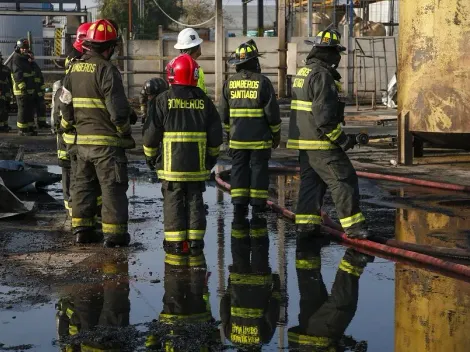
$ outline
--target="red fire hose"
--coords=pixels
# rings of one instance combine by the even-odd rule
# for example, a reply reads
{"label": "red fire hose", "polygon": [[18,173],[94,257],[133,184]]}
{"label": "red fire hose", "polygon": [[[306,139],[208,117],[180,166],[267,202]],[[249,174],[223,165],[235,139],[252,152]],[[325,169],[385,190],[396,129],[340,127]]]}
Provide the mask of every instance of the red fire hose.
{"label": "red fire hose", "polygon": [[[351,247],[358,248],[384,254],[407,259],[407,260],[423,264],[435,269],[462,276],[470,280],[470,267],[442,260],[425,254],[419,253],[405,249],[393,247],[389,245],[375,242],[368,240],[357,240],[349,238],[343,231],[338,229],[339,225],[335,224],[327,215],[322,213],[323,223],[322,228],[336,239]],[[295,220],[295,214],[287,209],[280,206],[268,200],[267,205],[274,211],[291,220]],[[219,186],[228,192],[232,187],[220,177],[227,174],[231,171],[228,170],[216,175],[216,181]],[[283,172],[293,171],[292,168],[270,168],[270,171],[285,171]]]}

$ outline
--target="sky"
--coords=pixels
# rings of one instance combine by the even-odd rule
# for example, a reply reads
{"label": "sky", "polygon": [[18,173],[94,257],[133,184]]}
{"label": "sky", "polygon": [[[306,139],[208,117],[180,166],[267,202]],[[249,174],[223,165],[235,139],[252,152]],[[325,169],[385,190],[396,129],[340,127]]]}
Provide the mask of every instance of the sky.
{"label": "sky", "polygon": [[[96,6],[96,2],[93,0],[81,0],[82,7],[83,6],[92,7]],[[241,5],[242,0],[223,0],[223,3],[226,4],[235,5],[239,4]],[[275,3],[275,0],[264,0],[265,5],[270,5]],[[256,5],[258,1],[259,0],[254,0],[248,5]]]}

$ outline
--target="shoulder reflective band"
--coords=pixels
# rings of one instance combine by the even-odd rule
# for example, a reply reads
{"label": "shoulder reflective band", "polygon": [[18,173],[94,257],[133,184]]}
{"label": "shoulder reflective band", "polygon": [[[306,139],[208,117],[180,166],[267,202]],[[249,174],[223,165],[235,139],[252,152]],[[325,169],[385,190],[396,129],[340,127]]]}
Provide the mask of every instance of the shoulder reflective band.
{"label": "shoulder reflective band", "polygon": [[293,100],[291,102],[291,109],[293,110],[297,110],[311,112],[312,106],[312,102],[309,101]]}
{"label": "shoulder reflective band", "polygon": [[261,108],[254,108],[250,109],[244,108],[231,108],[230,111],[230,117],[233,118],[250,118],[263,117],[264,115],[264,110]]}

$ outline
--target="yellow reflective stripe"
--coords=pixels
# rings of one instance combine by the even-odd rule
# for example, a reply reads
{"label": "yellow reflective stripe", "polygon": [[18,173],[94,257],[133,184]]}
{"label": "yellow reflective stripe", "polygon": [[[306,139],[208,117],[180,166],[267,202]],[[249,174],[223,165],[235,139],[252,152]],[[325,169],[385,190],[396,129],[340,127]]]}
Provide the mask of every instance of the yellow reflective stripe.
{"label": "yellow reflective stripe", "polygon": [[153,157],[157,156],[158,152],[158,148],[148,147],[146,147],[145,145],[143,146],[144,154],[149,157]]}
{"label": "yellow reflective stripe", "polygon": [[268,229],[266,228],[261,228],[259,229],[251,229],[251,236],[254,237],[258,238],[265,237],[268,235]]}
{"label": "yellow reflective stripe", "polygon": [[44,84],[40,86],[41,91],[42,90],[45,90],[46,88],[46,84],[45,86]]}
{"label": "yellow reflective stripe", "polygon": [[304,259],[297,259],[296,262],[296,268],[299,269],[303,269],[307,270],[318,269],[321,267],[321,258],[319,257],[312,257],[314,258]]}
{"label": "yellow reflective stripe", "polygon": [[281,127],[281,124],[277,124],[279,125],[270,125],[270,130],[271,128],[272,133],[276,133],[280,131]]}
{"label": "yellow reflective stripe", "polygon": [[70,160],[69,155],[68,157],[67,151],[63,150],[59,150],[57,151],[58,157],[58,159],[63,160]]}
{"label": "yellow reflective stripe", "polygon": [[67,317],[70,319],[72,319],[72,315],[73,317],[74,311],[72,309],[68,308],[67,307],[65,314],[66,312]]}
{"label": "yellow reflective stripe", "polygon": [[264,149],[270,149],[272,146],[272,141],[242,141],[238,141],[230,140],[230,144],[229,147],[233,149],[251,149],[255,150]]}
{"label": "yellow reflective stripe", "polygon": [[359,277],[363,272],[364,268],[352,265],[352,264],[343,259],[340,263],[339,268],[339,270],[341,270],[352,275]]}
{"label": "yellow reflective stripe", "polygon": [[348,228],[354,225],[365,221],[365,219],[364,215],[360,212],[352,216],[345,218],[340,219],[340,222],[343,228],[344,229]]}
{"label": "yellow reflective stripe", "polygon": [[79,331],[78,332],[78,327],[74,325],[70,325],[69,328],[69,334],[72,336],[77,335]]}
{"label": "yellow reflective stripe", "polygon": [[165,253],[165,263],[176,266],[186,266],[188,261],[188,257],[185,255],[178,255]]}
{"label": "yellow reflective stripe", "polygon": [[310,101],[292,100],[291,103],[291,109],[293,110],[297,110],[311,112],[312,106],[312,102]]}
{"label": "yellow reflective stripe", "polygon": [[297,343],[303,345],[309,345],[321,347],[327,347],[333,343],[333,340],[329,338],[325,337],[320,337],[305,335],[298,334],[293,332],[288,332],[288,341],[291,342]]}
{"label": "yellow reflective stripe", "polygon": [[39,83],[41,83],[41,79],[37,77],[35,77],[34,80],[34,82]]}
{"label": "yellow reflective stripe", "polygon": [[17,127],[21,129],[26,129],[30,127],[31,125],[31,123],[23,123],[17,122]]}
{"label": "yellow reflective stripe", "polygon": [[295,224],[321,224],[322,219],[321,216],[317,215],[309,214],[296,214],[295,217]]}
{"label": "yellow reflective stripe", "polygon": [[230,333],[230,341],[235,344],[250,345],[255,345],[260,344],[260,340],[259,336],[242,335],[234,333]]}
{"label": "yellow reflective stripe", "polygon": [[338,124],[336,128],[331,132],[326,134],[327,137],[332,141],[336,141],[338,139],[342,132],[341,124]]}
{"label": "yellow reflective stripe", "polygon": [[202,313],[187,315],[166,314],[164,313],[160,314],[159,319],[160,322],[164,323],[168,323],[170,324],[175,322],[176,321],[180,322],[182,321],[199,322],[203,322],[207,321],[211,319],[209,312],[206,312]]}
{"label": "yellow reflective stripe", "polygon": [[71,128],[72,126],[72,124],[67,121],[63,118],[62,117],[60,124],[62,128],[67,129]]}
{"label": "yellow reflective stripe", "polygon": [[206,132],[164,132],[164,141],[169,142],[204,142],[207,140],[207,136]]}
{"label": "yellow reflective stripe", "polygon": [[216,147],[208,147],[207,150],[209,155],[212,156],[218,156],[220,153],[220,146]]}
{"label": "yellow reflective stripe", "polygon": [[72,218],[72,227],[91,227],[95,226],[95,219],[93,218]]}
{"label": "yellow reflective stripe", "polygon": [[102,229],[103,233],[109,234],[122,235],[126,234],[128,230],[128,225],[126,224],[111,224],[102,222]]}
{"label": "yellow reflective stripe", "polygon": [[173,172],[162,170],[158,170],[158,174],[159,178],[169,181],[180,182],[189,181],[187,182],[194,181],[206,181],[209,176],[211,172],[207,170],[194,172]]}
{"label": "yellow reflective stripe", "polygon": [[313,150],[330,150],[335,149],[340,147],[336,145],[330,141],[310,140],[299,140],[289,139],[287,143],[287,148],[290,149]]}
{"label": "yellow reflective stripe", "polygon": [[92,98],[77,98],[73,97],[72,101],[74,108],[93,108],[106,109],[105,103],[102,99]]}
{"label": "yellow reflective stripe", "polygon": [[63,134],[64,143],[68,144],[89,145],[101,145],[119,147],[126,148],[134,146],[134,141],[130,139],[126,139],[120,138],[116,136],[94,135],[80,135],[76,136],[71,134]]}
{"label": "yellow reflective stripe", "polygon": [[224,124],[224,127],[225,131],[229,132],[230,130],[230,124]]}
{"label": "yellow reflective stripe", "polygon": [[237,285],[254,285],[259,286],[270,285],[272,282],[272,276],[270,275],[263,275],[245,274],[231,273],[230,276],[230,280],[232,284]]}
{"label": "yellow reflective stripe", "polygon": [[72,217],[72,208],[69,202],[64,200],[64,205],[66,209],[67,210],[70,217]]}
{"label": "yellow reflective stripe", "polygon": [[233,317],[237,317],[250,319],[254,319],[263,317],[263,309],[247,308],[231,307],[231,314]]}
{"label": "yellow reflective stripe", "polygon": [[185,241],[187,237],[187,231],[185,230],[181,231],[164,231],[164,236],[166,241],[174,241],[172,242],[179,241]]}
{"label": "yellow reflective stripe", "polygon": [[204,237],[206,231],[204,230],[191,230],[191,229],[186,232],[188,232],[188,236],[189,240],[202,240]]}
{"label": "yellow reflective stripe", "polygon": [[97,206],[101,206],[102,204],[102,196],[98,196],[97,199]]}
{"label": "yellow reflective stripe", "polygon": [[120,352],[121,350],[121,349],[102,347],[104,348],[98,348],[90,346],[83,344],[81,344],[80,347],[81,347],[80,352]]}
{"label": "yellow reflective stripe", "polygon": [[231,189],[231,196],[234,197],[249,197],[250,195],[250,189],[240,188],[233,188],[235,189]]}
{"label": "yellow reflective stripe", "polygon": [[203,254],[202,255],[194,256],[189,256],[189,266],[192,267],[198,266],[202,266],[206,264],[205,257]]}
{"label": "yellow reflective stripe", "polygon": [[117,126],[116,128],[117,132],[122,133],[129,132],[127,131],[131,130],[131,127],[129,123],[127,123],[122,126]]}
{"label": "yellow reflective stripe", "polygon": [[241,239],[247,237],[249,235],[249,231],[248,229],[242,230],[232,229],[231,232],[231,236],[235,238]]}
{"label": "yellow reflective stripe", "polygon": [[250,197],[252,198],[267,199],[268,197],[268,191],[266,190],[250,189]]}
{"label": "yellow reflective stripe", "polygon": [[259,117],[264,117],[264,110],[259,108],[245,109],[247,108],[241,109],[243,108],[231,108],[230,111],[230,117],[233,118],[237,118],[244,117],[248,118]]}

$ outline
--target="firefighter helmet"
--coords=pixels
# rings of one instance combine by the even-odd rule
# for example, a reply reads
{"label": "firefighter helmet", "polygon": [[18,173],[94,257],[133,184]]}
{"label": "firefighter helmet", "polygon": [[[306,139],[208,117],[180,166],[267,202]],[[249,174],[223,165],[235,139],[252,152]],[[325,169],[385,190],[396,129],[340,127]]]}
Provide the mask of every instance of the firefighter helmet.
{"label": "firefighter helmet", "polygon": [[199,77],[199,66],[193,58],[188,54],[182,54],[172,60],[166,67],[168,80],[169,84],[192,86],[197,86],[198,81]]}
{"label": "firefighter helmet", "polygon": [[229,64],[234,65],[238,65],[246,62],[252,59],[260,57],[257,46],[253,39],[241,44],[231,56],[228,61]]}
{"label": "firefighter helmet", "polygon": [[175,49],[183,50],[185,49],[189,49],[197,46],[201,44],[203,41],[199,36],[197,32],[192,28],[187,28],[183,30],[178,34],[177,42],[174,46]]}
{"label": "firefighter helmet", "polygon": [[146,81],[144,85],[144,90],[146,95],[151,95],[155,96],[159,94],[168,89],[168,84],[164,79],[160,78],[153,78],[151,79]]}
{"label": "firefighter helmet", "polygon": [[82,45],[84,40],[87,35],[88,30],[92,24],[91,22],[87,22],[82,24],[78,27],[76,34],[76,38],[74,44],[73,42],[73,47],[78,51],[83,54],[83,49]]}
{"label": "firefighter helmet", "polygon": [[307,39],[304,43],[312,45],[319,48],[336,48],[339,52],[344,51],[347,49],[341,45],[341,36],[339,32],[333,29],[325,29],[327,30],[320,31],[317,35],[313,41]]}
{"label": "firefighter helmet", "polygon": [[30,47],[30,46],[29,42],[27,38],[22,38],[17,41],[15,46],[15,50],[24,49],[29,49]]}
{"label": "firefighter helmet", "polygon": [[87,32],[86,36],[83,40],[87,42],[98,44],[110,43],[119,41],[118,34],[116,29],[111,22],[105,19],[101,19],[92,23],[89,28]]}

